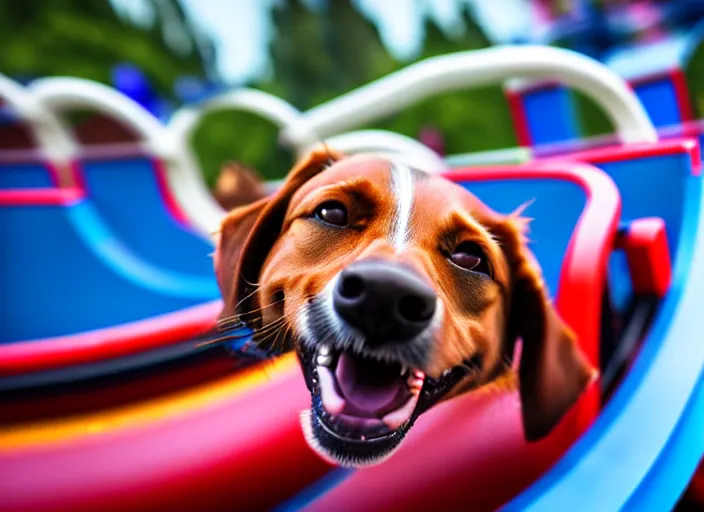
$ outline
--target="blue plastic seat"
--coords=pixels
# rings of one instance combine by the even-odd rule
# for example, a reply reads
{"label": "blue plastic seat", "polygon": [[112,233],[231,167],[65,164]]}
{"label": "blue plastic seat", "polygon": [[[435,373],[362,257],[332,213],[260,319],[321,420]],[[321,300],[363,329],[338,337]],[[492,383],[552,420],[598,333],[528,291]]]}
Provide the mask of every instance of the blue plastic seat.
{"label": "blue plastic seat", "polygon": [[[661,304],[633,365],[593,426],[559,462],[533,486],[506,507],[509,511],[556,510],[568,507],[572,510],[671,510],[687,485],[704,453],[704,348],[701,342],[704,269],[704,194],[698,148],[690,143],[659,143],[660,154],[636,154],[624,159],[624,149],[614,151],[622,157],[594,163],[606,170],[618,185],[622,195],[624,220],[640,215],[659,216],[666,220],[673,262],[673,283]],[[623,462],[614,465],[614,457]]]}
{"label": "blue plastic seat", "polygon": [[[695,170],[699,163],[698,149],[695,140],[678,140],[661,142],[656,144],[597,149],[564,156],[559,158],[588,162],[601,169],[612,178],[619,190],[622,200],[621,221],[626,224],[636,219],[648,217],[658,217],[664,220],[672,264],[680,253],[686,198],[689,189],[698,182]],[[610,288],[612,301],[617,310],[624,311],[633,293],[624,253],[616,252],[610,258]]]}
{"label": "blue plastic seat", "polygon": [[155,161],[145,156],[91,159],[83,162],[79,167],[88,196],[95,206],[96,211],[116,235],[139,256],[162,268],[213,278],[212,262],[209,256],[214,246],[188,226],[178,220],[169,209],[165,200],[163,187],[160,183],[159,170]]}
{"label": "blue plastic seat", "polygon": [[49,173],[44,164],[36,161],[18,162],[4,160],[0,155],[0,189],[13,189],[42,188],[51,187],[56,185],[52,175]]}
{"label": "blue plastic seat", "polygon": [[0,343],[70,334],[115,325],[173,311],[217,298],[219,294],[213,276],[200,276],[164,270],[143,260],[120,241],[103,222],[90,203],[75,189],[47,189],[34,191],[0,192],[0,244],[2,248],[0,270],[0,298],[3,320],[0,324]]}
{"label": "blue plastic seat", "polygon": [[[697,149],[693,141],[673,141],[660,143],[639,151],[633,151],[623,148],[614,151],[614,157],[609,159],[607,151],[600,151],[590,156],[588,152],[582,159],[604,170],[614,181],[619,189],[622,199],[622,218],[624,222],[643,217],[654,216],[662,218],[668,229],[668,238],[671,254],[676,255],[682,226],[684,211],[683,206],[688,183],[697,178],[693,176]],[[627,159],[620,155],[628,155]]]}

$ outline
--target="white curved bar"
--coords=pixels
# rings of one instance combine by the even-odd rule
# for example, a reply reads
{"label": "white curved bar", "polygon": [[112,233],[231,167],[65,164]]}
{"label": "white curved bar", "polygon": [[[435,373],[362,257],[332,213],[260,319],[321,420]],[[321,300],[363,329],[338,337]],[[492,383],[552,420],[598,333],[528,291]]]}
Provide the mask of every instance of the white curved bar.
{"label": "white curved bar", "polygon": [[457,53],[426,59],[305,112],[304,121],[286,128],[282,136],[296,146],[303,144],[312,132],[323,138],[382,118],[427,98],[441,93],[499,83],[511,78],[537,78],[557,80],[587,95],[604,110],[624,142],[628,143],[657,141],[657,133],[643,106],[625,82],[615,73],[595,60],[571,51],[552,47],[528,45],[524,46],[507,45],[482,50]]}
{"label": "white curved bar", "polygon": [[503,149],[482,151],[473,153],[455,154],[446,156],[445,161],[446,165],[452,167],[470,167],[500,165],[515,165],[527,162],[531,159],[533,155],[530,148],[522,147],[512,147]]}
{"label": "white curved bar", "polygon": [[171,116],[168,126],[180,142],[187,142],[204,114],[210,111],[222,109],[235,109],[252,113],[269,120],[281,129],[300,121],[301,112],[284,100],[259,90],[245,88],[241,88],[220,94],[193,106],[182,107]]}
{"label": "white curved bar", "polygon": [[212,220],[222,218],[223,212],[219,205],[212,196],[201,175],[197,171],[197,166],[189,155],[184,156],[179,144],[173,135],[160,121],[132,99],[105,85],[85,79],[62,77],[35,80],[28,88],[44,104],[54,110],[60,110],[74,108],[89,108],[119,121],[135,130],[140,137],[142,145],[149,151],[162,160],[167,167],[166,175],[170,188],[189,221],[197,231],[209,239],[212,232],[218,227],[219,223]]}
{"label": "white curved bar", "polygon": [[168,123],[172,147],[168,149],[169,184],[180,204],[196,228],[206,235],[210,235],[218,229],[226,213],[217,202],[204,184],[197,160],[191,149],[191,137],[204,114],[210,111],[221,109],[234,109],[247,111],[261,116],[271,121],[280,128],[299,121],[300,112],[284,100],[264,92],[246,88],[242,88],[220,94],[193,106],[182,107],[173,114]]}
{"label": "white curved bar", "polygon": [[[327,146],[346,154],[367,153],[376,153],[403,159],[409,165],[429,173],[441,172],[447,169],[447,165],[439,155],[423,144],[410,137],[393,132],[382,130],[359,130],[329,137],[323,142]],[[309,146],[299,151],[299,155],[313,147],[322,143],[317,143]]]}
{"label": "white curved bar", "polygon": [[[237,109],[256,114],[269,120],[282,129],[300,123],[302,118],[302,113],[286,101],[265,92],[246,88],[240,88],[213,97],[195,106],[183,107],[174,114],[169,122],[168,126],[176,138],[180,151],[186,151],[190,146],[190,138],[204,114],[212,110],[225,109]],[[372,152],[396,152],[411,155],[430,172],[444,168],[442,159],[424,145],[410,137],[383,130],[365,130],[338,135],[324,142],[330,146],[347,153]],[[322,140],[313,133],[308,133],[305,138],[306,143],[297,145],[297,153],[299,157]]]}
{"label": "white curved bar", "polygon": [[85,79],[70,77],[49,77],[35,80],[29,84],[28,89],[43,103],[53,110],[58,111],[74,108],[88,108],[118,120],[127,126],[135,130],[147,147],[158,155],[163,157],[170,149],[170,145],[167,140],[165,128],[161,122],[140,105],[127,96],[112,88],[103,84]]}
{"label": "white curved bar", "polygon": [[75,156],[77,152],[77,146],[66,127],[54,113],[43,105],[36,96],[19,84],[0,73],[0,96],[10,107],[15,115],[22,119],[30,127],[36,143],[47,158],[56,164],[63,166],[69,163]]}

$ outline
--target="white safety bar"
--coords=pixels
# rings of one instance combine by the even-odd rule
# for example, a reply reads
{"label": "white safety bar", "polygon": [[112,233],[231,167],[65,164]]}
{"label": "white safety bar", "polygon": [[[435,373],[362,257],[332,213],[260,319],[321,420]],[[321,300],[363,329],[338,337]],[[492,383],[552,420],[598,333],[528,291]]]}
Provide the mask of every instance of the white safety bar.
{"label": "white safety bar", "polygon": [[61,166],[68,164],[73,159],[77,152],[77,147],[65,126],[57,116],[21,85],[0,73],[0,97],[11,109],[15,115],[27,124],[31,131],[36,143],[43,155],[55,164]]}
{"label": "white safety bar", "polygon": [[173,132],[180,143],[188,142],[203,116],[210,111],[225,109],[233,109],[240,110],[255,114],[268,120],[281,129],[300,121],[301,112],[283,99],[255,89],[241,88],[219,94],[197,104],[183,107],[176,111],[171,117],[168,123],[169,128]]}
{"label": "white safety bar", "polygon": [[[398,159],[403,159],[411,166],[429,173],[443,172],[448,167],[443,158],[425,145],[410,137],[393,132],[382,130],[358,130],[332,136],[324,139],[324,143],[331,148],[347,154],[366,153],[372,153],[389,156]],[[299,153],[304,153],[310,148],[306,147]]]}
{"label": "white safety bar", "polygon": [[[190,148],[189,139],[202,115],[207,110],[226,107],[245,109],[271,119],[280,127],[285,127],[300,117],[300,113],[284,101],[260,91],[248,90],[233,91],[204,102],[198,108],[186,107],[176,113],[167,127],[132,99],[105,85],[85,79],[64,77],[37,79],[29,85],[29,92],[44,105],[55,111],[76,108],[88,108],[114,118],[136,131],[143,146],[167,165],[167,179],[170,189],[192,225],[207,238],[217,230],[222,219],[226,213],[215,200],[204,181],[195,157]],[[325,141],[332,147],[344,152],[353,153],[370,151],[403,153],[412,154],[419,164],[430,172],[442,169],[442,161],[430,149],[408,137],[379,130],[355,134],[343,134]]]}
{"label": "white safety bar", "polygon": [[446,92],[498,83],[514,78],[543,79],[557,80],[585,94],[604,110],[624,143],[653,142],[657,140],[657,133],[641,103],[622,78],[605,66],[593,59],[565,49],[535,45],[517,46],[507,45],[481,50],[463,52],[430,58],[416,63],[312,109],[304,113],[304,120],[285,129],[282,136],[294,146],[309,145],[311,133],[321,138],[361,126],[397,112],[429,97]]}
{"label": "white safety bar", "polygon": [[[241,88],[217,95],[197,105],[184,107],[175,112],[168,123],[170,129],[176,137],[178,147],[185,152],[190,146],[190,139],[203,115],[210,111],[222,109],[235,109],[257,114],[283,129],[301,122],[302,113],[283,99],[255,89]],[[343,134],[323,141],[327,145],[340,151],[349,153],[372,152],[396,152],[410,154],[422,159],[424,167],[435,170],[442,167],[442,160],[428,147],[409,137],[382,130],[366,130],[357,132]],[[314,141],[314,144],[296,147],[297,153],[300,157],[314,145],[322,140],[311,133],[306,139]]]}
{"label": "white safety bar", "polygon": [[28,86],[28,90],[43,103],[54,111],[62,111],[72,109],[90,109],[117,120],[126,126],[133,129],[141,139],[140,143],[153,152],[160,156],[165,156],[170,149],[166,130],[159,120],[137,103],[122,93],[103,84],[86,79],[70,77],[47,77],[32,81]]}
{"label": "white safety bar", "polygon": [[172,133],[155,117],[140,105],[120,92],[105,85],[85,79],[65,77],[35,79],[28,88],[34,96],[51,109],[58,111],[74,108],[88,108],[117,120],[136,131],[144,148],[167,165],[167,180],[170,188],[185,214],[194,227],[208,238],[217,226],[213,227],[212,218],[221,218],[222,210],[211,194],[200,173],[190,171],[195,164],[183,161],[184,156]]}

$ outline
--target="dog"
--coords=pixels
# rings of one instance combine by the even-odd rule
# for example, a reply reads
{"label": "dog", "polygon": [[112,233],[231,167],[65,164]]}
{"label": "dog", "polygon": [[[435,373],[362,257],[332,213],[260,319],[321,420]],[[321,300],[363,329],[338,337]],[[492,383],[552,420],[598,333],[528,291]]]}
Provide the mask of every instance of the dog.
{"label": "dog", "polygon": [[[225,302],[220,321],[240,320],[252,329],[255,342],[274,350],[295,350],[311,397],[311,408],[300,415],[306,440],[321,457],[340,466],[361,467],[382,462],[398,448],[418,417],[439,402],[501,382],[515,382],[520,396],[525,438],[531,442],[542,438],[550,432],[597,374],[578,348],[573,333],[560,318],[550,301],[538,266],[526,245],[527,222],[519,212],[506,216],[493,211],[464,188],[391,157],[356,155],[348,157],[327,150],[315,150],[292,170],[280,189],[272,195],[231,212],[222,223],[215,254],[215,273]],[[522,338],[520,364],[512,370],[510,362],[517,339]]]}
{"label": "dog", "polygon": [[255,169],[236,161],[228,161],[222,165],[213,192],[214,197],[221,207],[227,211],[250,204],[266,196],[261,176]]}

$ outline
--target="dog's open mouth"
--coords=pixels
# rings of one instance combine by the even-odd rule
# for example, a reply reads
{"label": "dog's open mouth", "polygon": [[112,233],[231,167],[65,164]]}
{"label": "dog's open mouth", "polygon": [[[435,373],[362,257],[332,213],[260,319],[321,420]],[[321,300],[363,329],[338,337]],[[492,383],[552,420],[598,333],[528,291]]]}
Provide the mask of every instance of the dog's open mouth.
{"label": "dog's open mouth", "polygon": [[308,442],[322,456],[336,464],[359,467],[380,462],[393,453],[420,414],[431,407],[468,373],[468,365],[462,365],[447,371],[438,379],[431,378],[418,369],[406,367],[401,362],[381,361],[367,354],[322,344],[314,348],[301,344],[298,349],[306,382],[312,396],[312,408],[302,416],[302,425]]}
{"label": "dog's open mouth", "polygon": [[406,368],[399,363],[387,363],[347,351],[334,352],[326,345],[322,345],[315,360],[319,391],[323,410],[322,419],[324,426],[340,437],[364,441],[389,434],[409,422],[418,402],[425,377],[422,371]]}

